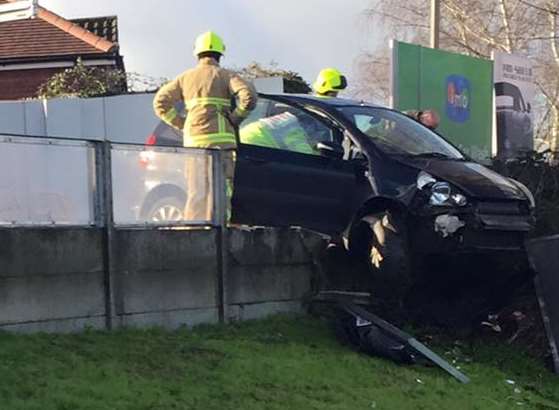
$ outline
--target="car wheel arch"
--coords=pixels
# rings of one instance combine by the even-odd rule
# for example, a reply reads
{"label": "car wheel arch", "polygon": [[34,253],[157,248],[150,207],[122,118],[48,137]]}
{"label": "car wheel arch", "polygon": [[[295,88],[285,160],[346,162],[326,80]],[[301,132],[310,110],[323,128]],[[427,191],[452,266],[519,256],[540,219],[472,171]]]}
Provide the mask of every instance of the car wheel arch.
{"label": "car wheel arch", "polygon": [[152,205],[158,200],[162,198],[169,197],[174,197],[184,201],[186,201],[186,193],[183,189],[176,185],[170,184],[163,184],[155,187],[148,193],[145,199],[142,204],[140,214],[143,218],[146,217],[146,214]]}
{"label": "car wheel arch", "polygon": [[395,212],[402,216],[405,221],[408,213],[408,207],[402,202],[393,198],[381,196],[376,196],[367,199],[355,213],[345,231],[343,235],[345,239],[346,247],[349,251],[351,247],[351,232],[353,227],[360,222],[362,218],[368,215],[382,212],[387,210]]}
{"label": "car wheel arch", "polygon": [[366,266],[369,274],[367,285],[373,287],[380,298],[394,309],[403,306],[403,302],[411,288],[414,259],[410,247],[408,232],[407,219],[409,212],[405,204],[393,198],[385,197],[375,197],[366,201],[356,214],[351,226],[348,232],[346,246],[355,263],[362,267]]}
{"label": "car wheel arch", "polygon": [[381,212],[386,210],[390,210],[398,213],[404,216],[408,214],[408,207],[402,202],[396,199],[390,197],[380,196],[376,196],[368,199],[364,202],[354,215],[350,224],[349,228],[363,217],[369,214],[374,213]]}

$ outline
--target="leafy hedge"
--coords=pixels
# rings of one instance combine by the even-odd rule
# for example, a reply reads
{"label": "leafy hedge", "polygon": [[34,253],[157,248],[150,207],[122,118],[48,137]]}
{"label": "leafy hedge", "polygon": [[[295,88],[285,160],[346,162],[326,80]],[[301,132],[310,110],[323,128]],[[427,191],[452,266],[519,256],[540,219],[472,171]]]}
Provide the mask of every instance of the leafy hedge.
{"label": "leafy hedge", "polygon": [[494,170],[505,176],[513,178],[523,183],[530,189],[534,196],[536,201],[536,207],[537,225],[533,236],[542,236],[555,234],[559,234],[559,166],[554,166],[536,157],[509,162],[504,162],[496,161],[493,165]]}
{"label": "leafy hedge", "polygon": [[127,78],[125,73],[120,70],[86,66],[81,59],[77,59],[76,65],[59,73],[55,74],[38,89],[38,97],[43,98],[70,97],[79,97],[83,98],[121,94],[127,92]]}

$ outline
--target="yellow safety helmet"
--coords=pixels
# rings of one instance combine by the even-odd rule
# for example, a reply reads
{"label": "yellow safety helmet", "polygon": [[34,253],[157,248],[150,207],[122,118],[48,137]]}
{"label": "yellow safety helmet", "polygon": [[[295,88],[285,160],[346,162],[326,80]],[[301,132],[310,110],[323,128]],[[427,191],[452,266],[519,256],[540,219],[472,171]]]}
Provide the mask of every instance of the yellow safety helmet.
{"label": "yellow safety helmet", "polygon": [[334,68],[325,68],[319,72],[318,76],[313,86],[316,93],[321,94],[325,94],[328,92],[337,92],[343,90],[347,87],[347,82],[346,77],[342,75],[340,71]]}
{"label": "yellow safety helmet", "polygon": [[196,39],[194,49],[194,55],[197,56],[201,53],[206,52],[215,52],[223,55],[225,51],[225,46],[222,39],[218,35],[211,31],[209,31],[199,35]]}

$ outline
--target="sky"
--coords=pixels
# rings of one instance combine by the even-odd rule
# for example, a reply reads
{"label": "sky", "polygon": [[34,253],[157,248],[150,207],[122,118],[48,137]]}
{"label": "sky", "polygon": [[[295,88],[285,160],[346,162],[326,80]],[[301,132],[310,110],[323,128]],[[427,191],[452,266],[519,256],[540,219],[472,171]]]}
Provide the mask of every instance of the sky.
{"label": "sky", "polygon": [[40,5],[66,18],[88,17],[110,15],[118,15],[121,52],[127,71],[140,73],[144,75],[172,78],[196,63],[192,54],[193,44],[197,35],[208,30],[215,31],[223,38],[227,48],[226,55],[222,62],[225,67],[243,67],[254,61],[267,65],[274,60],[280,68],[298,72],[311,84],[320,69],[332,66],[342,70],[350,82],[354,75],[354,60],[362,53],[378,46],[383,33],[375,33],[375,27],[363,15],[363,11],[372,0],[125,0],[39,0]]}

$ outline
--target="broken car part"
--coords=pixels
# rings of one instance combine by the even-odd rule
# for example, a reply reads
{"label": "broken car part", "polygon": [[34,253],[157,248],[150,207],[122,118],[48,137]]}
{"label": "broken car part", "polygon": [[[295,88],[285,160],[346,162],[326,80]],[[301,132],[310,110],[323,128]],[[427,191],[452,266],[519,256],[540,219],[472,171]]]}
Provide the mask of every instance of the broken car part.
{"label": "broken car part", "polygon": [[442,237],[445,238],[453,234],[461,228],[465,226],[465,223],[456,216],[446,214],[444,215],[440,215],[436,217],[434,226],[435,232],[441,233]]}
{"label": "broken car part", "polygon": [[537,273],[535,280],[536,290],[543,321],[552,355],[555,373],[559,373],[559,298],[557,297],[559,294],[559,235],[546,237],[530,240],[526,242],[526,246],[530,263],[532,267]]}
{"label": "broken car part", "polygon": [[[387,347],[386,357],[396,357],[402,361],[408,358],[413,358],[413,352],[417,353],[435,364],[463,383],[469,383],[470,379],[420,342],[412,336],[404,332],[388,322],[373,314],[361,307],[353,303],[344,301],[338,302],[343,310],[355,317],[356,323],[369,323],[380,329],[380,333],[375,331],[375,335],[383,334],[383,338],[376,343],[373,350],[379,350],[378,345]],[[391,343],[385,341],[390,339]]]}

